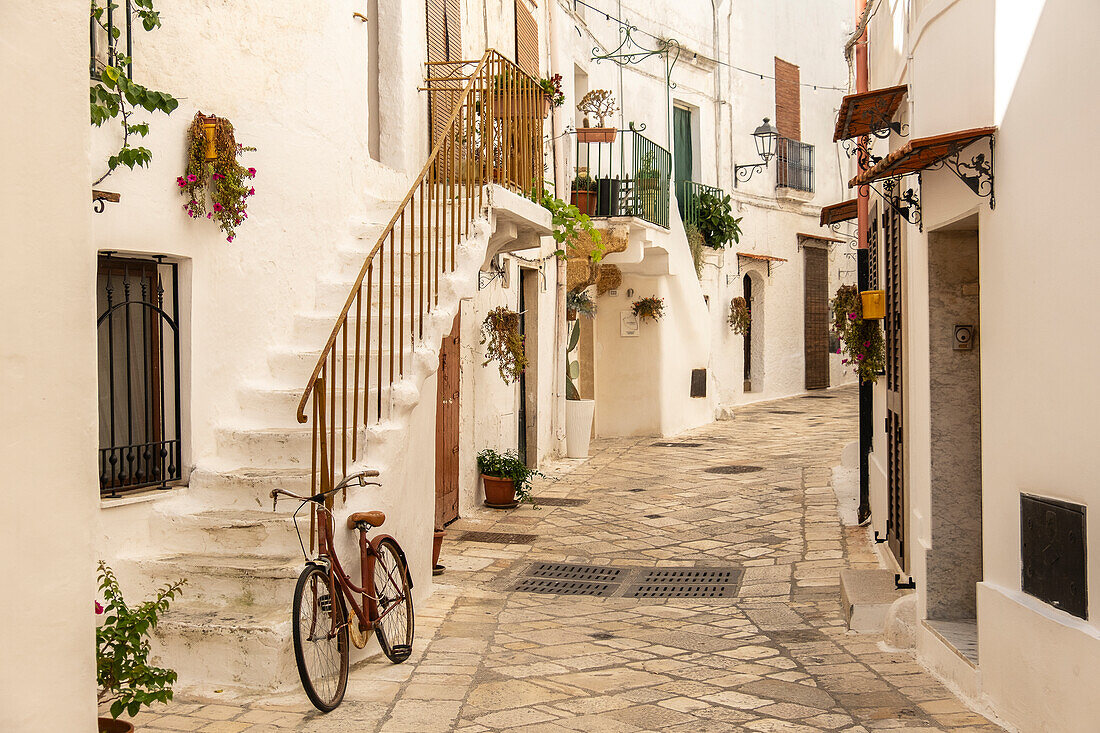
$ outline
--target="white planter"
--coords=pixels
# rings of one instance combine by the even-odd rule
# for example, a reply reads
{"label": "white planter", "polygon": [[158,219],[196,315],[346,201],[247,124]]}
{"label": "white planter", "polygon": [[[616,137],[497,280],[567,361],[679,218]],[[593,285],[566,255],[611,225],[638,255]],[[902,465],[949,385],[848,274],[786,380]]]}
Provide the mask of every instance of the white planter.
{"label": "white planter", "polygon": [[567,454],[568,458],[584,458],[588,456],[594,410],[594,400],[566,400],[566,434]]}

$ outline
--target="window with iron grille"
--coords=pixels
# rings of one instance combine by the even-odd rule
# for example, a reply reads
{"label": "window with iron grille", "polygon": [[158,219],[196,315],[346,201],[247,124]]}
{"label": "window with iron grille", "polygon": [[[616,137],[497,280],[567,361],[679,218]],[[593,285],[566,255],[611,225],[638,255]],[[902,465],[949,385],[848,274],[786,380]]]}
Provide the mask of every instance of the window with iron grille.
{"label": "window with iron grille", "polygon": [[[93,15],[90,19],[90,75],[92,79],[101,80],[101,71],[107,66],[116,66],[120,56],[132,57],[131,19],[133,15],[131,0],[105,0],[99,4],[102,9],[102,15],[99,20]],[[132,62],[126,65],[126,76],[132,79],[133,74]]]}
{"label": "window with iron grille", "polygon": [[789,188],[802,191],[814,192],[814,149],[813,145],[790,139],[779,137],[776,141],[777,174],[776,179],[776,188]]}
{"label": "window with iron grille", "polygon": [[100,495],[116,496],[125,491],[155,486],[164,487],[181,478],[180,360],[179,307],[177,264],[160,255],[144,258],[104,254],[99,257],[97,285],[97,326],[99,393]]}

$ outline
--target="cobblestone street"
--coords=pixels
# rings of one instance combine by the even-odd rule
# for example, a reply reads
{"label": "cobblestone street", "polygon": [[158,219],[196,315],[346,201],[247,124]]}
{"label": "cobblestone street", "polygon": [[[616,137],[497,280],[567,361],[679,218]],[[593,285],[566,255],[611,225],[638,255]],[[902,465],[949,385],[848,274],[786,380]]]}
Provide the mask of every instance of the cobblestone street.
{"label": "cobblestone street", "polygon": [[[299,691],[269,699],[224,704],[184,699],[137,716],[138,728],[249,733],[334,730],[480,733],[499,730],[556,733],[583,731],[761,731],[993,731],[1002,729],[969,710],[905,653],[884,651],[876,637],[847,633],[839,605],[839,569],[877,566],[863,529],[842,529],[830,480],[844,444],[856,439],[857,392],[852,387],[737,409],[735,418],[667,439],[622,439],[595,443],[589,461],[555,461],[535,487],[543,505],[507,511],[479,510],[449,526],[441,560],[447,567],[432,597],[417,608],[417,643],[412,660],[394,667],[379,655],[353,668],[344,705],[327,716],[315,712]],[[628,598],[626,577],[641,578],[647,568],[683,566],[740,570],[739,584],[728,597]],[[610,597],[532,593],[512,590],[536,563],[565,563],[632,569],[607,587]],[[732,474],[707,470],[734,465]]]}

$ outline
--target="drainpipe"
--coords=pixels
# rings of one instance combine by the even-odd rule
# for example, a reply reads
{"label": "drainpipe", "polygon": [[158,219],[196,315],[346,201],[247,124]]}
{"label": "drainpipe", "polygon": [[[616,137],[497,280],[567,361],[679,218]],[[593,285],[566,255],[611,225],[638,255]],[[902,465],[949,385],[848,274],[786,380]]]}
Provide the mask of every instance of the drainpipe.
{"label": "drainpipe", "polygon": [[[861,524],[870,518],[869,489],[869,460],[873,439],[873,385],[869,382],[861,381],[859,389],[860,480],[858,520]],[[857,266],[857,287],[861,290],[869,289],[868,229],[869,225],[869,190],[861,193],[857,187],[857,215],[858,237]],[[868,92],[868,30],[864,25],[863,32],[854,48],[856,92]],[[857,27],[863,20],[868,0],[855,0],[855,14]],[[863,144],[869,143],[864,137]]]}

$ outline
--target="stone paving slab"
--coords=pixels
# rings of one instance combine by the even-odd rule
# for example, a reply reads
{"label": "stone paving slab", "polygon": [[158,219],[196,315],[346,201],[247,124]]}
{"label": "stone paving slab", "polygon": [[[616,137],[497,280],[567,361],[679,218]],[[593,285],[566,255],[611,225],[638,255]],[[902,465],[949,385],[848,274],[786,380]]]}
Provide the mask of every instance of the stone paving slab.
{"label": "stone paving slab", "polygon": [[[1002,729],[965,707],[906,653],[884,651],[873,638],[848,632],[841,614],[839,572],[878,567],[864,529],[840,527],[830,480],[843,446],[857,437],[857,392],[851,387],[829,391],[833,399],[795,398],[738,409],[737,419],[717,423],[668,439],[624,439],[595,441],[589,460],[556,460],[535,487],[536,495],[585,500],[578,504],[477,511],[451,526],[441,560],[448,568],[429,599],[417,608],[417,640],[411,660],[395,668],[378,654],[353,668],[344,705],[326,716],[314,711],[299,691],[235,701],[182,700],[139,714],[134,722],[142,729],[258,733],[331,730],[488,733],[498,731],[545,733],[668,731],[691,733],[750,730],[757,733],[995,731]],[[514,592],[513,585],[537,561],[637,568],[734,567],[744,570],[736,598],[603,598]],[[455,541],[465,531],[535,535],[530,545]],[[708,468],[739,464],[761,467],[750,473],[707,473]]]}

